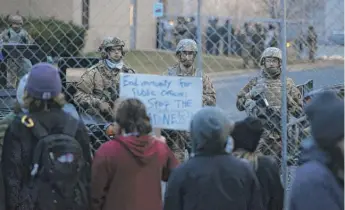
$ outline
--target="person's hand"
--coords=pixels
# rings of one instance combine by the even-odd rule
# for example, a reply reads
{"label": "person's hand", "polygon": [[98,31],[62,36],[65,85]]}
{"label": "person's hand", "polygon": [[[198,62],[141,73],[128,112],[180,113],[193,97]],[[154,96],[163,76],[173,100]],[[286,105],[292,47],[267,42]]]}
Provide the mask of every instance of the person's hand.
{"label": "person's hand", "polygon": [[101,102],[99,105],[99,110],[103,113],[111,113],[111,109],[110,105],[106,102]]}
{"label": "person's hand", "polygon": [[120,126],[116,123],[113,123],[111,124],[107,127],[105,131],[107,136],[112,137],[116,136],[121,134],[121,130]]}
{"label": "person's hand", "polygon": [[266,86],[264,85],[257,85],[255,86],[254,86],[250,92],[250,96],[253,98],[257,97],[258,95],[262,93],[266,90]]}
{"label": "person's hand", "polygon": [[156,140],[161,142],[166,143],[166,138],[164,136],[160,136],[155,138]]}
{"label": "person's hand", "polygon": [[244,106],[247,111],[251,112],[256,105],[256,102],[254,100],[250,99],[246,100],[246,101]]}

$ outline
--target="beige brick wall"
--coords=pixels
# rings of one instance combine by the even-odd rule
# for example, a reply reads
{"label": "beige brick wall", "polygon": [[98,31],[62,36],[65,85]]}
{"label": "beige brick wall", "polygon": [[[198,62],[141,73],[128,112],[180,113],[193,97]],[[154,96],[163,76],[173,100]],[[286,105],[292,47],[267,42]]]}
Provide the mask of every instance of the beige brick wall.
{"label": "beige brick wall", "polygon": [[[87,42],[84,49],[86,52],[96,50],[103,37],[108,36],[117,36],[125,40],[128,47],[130,42],[130,16],[129,12],[130,4],[130,0],[90,0],[90,27],[87,33]],[[12,14],[18,11],[21,15],[39,17],[54,17],[66,21],[72,21],[77,24],[81,24],[82,0],[0,0],[0,14]],[[202,8],[203,23],[207,22],[207,16],[215,15],[225,17],[230,16],[239,18],[259,16],[263,16],[260,7],[260,0],[204,0],[204,4]],[[137,0],[138,4],[137,15],[137,49],[155,49],[156,21],[152,14],[153,4],[158,0]],[[196,14],[197,0],[167,0],[167,13],[173,15],[192,15]]]}

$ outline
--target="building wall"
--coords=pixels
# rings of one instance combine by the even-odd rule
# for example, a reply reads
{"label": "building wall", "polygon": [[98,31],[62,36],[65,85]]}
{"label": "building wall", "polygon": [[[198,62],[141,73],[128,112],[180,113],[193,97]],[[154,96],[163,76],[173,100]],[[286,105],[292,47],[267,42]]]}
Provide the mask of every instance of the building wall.
{"label": "building wall", "polygon": [[[87,33],[87,39],[84,51],[89,52],[97,49],[103,37],[110,36],[117,36],[126,41],[126,45],[129,46],[130,40],[130,0],[90,0],[90,10],[89,29]],[[82,12],[82,0],[0,0],[0,14],[13,14],[18,11],[22,16],[45,17],[53,17],[65,21],[72,21],[77,24],[81,24],[82,20],[81,16]],[[202,7],[203,24],[206,25],[208,17],[213,16],[227,17],[230,16],[236,19],[242,19],[254,17],[263,16],[262,10],[255,1],[261,1],[259,0],[205,0]],[[137,49],[151,49],[155,48],[156,42],[156,19],[152,16],[153,4],[158,0],[137,0],[137,30],[136,45]],[[197,0],[163,0],[166,4],[166,8],[167,14],[172,16],[185,15],[195,15],[197,10]]]}

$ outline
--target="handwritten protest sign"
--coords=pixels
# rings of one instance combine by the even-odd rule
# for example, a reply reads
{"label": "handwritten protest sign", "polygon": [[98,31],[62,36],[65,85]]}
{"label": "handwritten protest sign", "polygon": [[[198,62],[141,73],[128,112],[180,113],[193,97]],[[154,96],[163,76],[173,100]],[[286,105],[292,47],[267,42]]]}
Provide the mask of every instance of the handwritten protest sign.
{"label": "handwritten protest sign", "polygon": [[189,130],[190,122],[192,117],[202,106],[202,92],[203,88],[202,83],[202,78],[198,77],[158,76],[160,75],[137,74],[131,74],[121,73],[120,78],[120,97],[129,98],[137,98],[145,104],[151,119],[152,126],[156,128],[161,128],[179,130]]}

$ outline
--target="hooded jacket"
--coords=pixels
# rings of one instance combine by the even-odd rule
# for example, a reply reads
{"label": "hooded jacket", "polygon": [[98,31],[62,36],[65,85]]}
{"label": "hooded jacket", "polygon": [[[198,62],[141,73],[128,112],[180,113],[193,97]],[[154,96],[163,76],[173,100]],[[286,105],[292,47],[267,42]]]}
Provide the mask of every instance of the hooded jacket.
{"label": "hooded jacket", "polygon": [[133,136],[119,136],[114,139],[103,144],[96,153],[93,161],[92,172],[92,210],[162,210],[161,185],[161,181],[167,181],[172,169],[176,167],[178,163],[174,155],[170,150],[167,145],[157,140],[151,136],[143,136],[139,137]]}
{"label": "hooded jacket", "polygon": [[240,210],[257,210],[262,209],[262,203],[260,193],[260,188],[253,169],[248,163],[237,158],[225,152],[228,135],[231,129],[231,124],[224,113],[216,107],[206,107],[194,115],[191,124],[191,135],[195,156],[175,169],[167,184],[167,189],[165,195],[164,210],[210,210],[208,209],[223,210],[233,209]]}
{"label": "hooded jacket", "polygon": [[290,200],[290,210],[307,210],[305,209],[322,210],[328,209],[335,210],[340,210],[344,209],[344,194],[343,183],[339,182],[331,171],[327,166],[329,164],[330,160],[329,156],[316,145],[313,139],[309,139],[303,142],[302,149],[303,154],[300,159],[300,166],[297,170],[295,179],[292,186]]}

